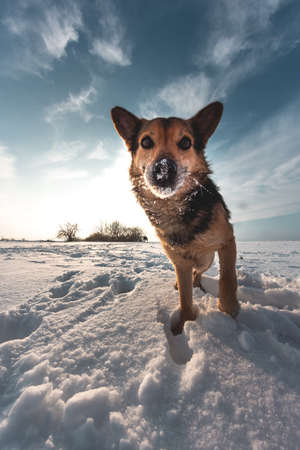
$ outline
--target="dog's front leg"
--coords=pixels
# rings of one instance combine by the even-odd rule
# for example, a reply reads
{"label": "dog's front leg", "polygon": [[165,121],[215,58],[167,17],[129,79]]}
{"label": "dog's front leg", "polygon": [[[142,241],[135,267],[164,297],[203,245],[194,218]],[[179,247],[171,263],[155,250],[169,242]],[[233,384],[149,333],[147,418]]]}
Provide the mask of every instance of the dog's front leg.
{"label": "dog's front leg", "polygon": [[196,314],[193,308],[192,289],[192,266],[185,266],[175,265],[176,277],[179,294],[180,305],[179,310],[179,317],[176,318],[171,325],[171,332],[175,335],[182,333],[183,328],[186,321],[196,319]]}
{"label": "dog's front leg", "polygon": [[236,297],[237,283],[235,267],[236,259],[236,247],[235,240],[233,237],[227,244],[218,250],[220,266],[219,293],[219,309],[223,312],[230,314],[232,317],[236,317],[239,311],[239,305],[238,301]]}

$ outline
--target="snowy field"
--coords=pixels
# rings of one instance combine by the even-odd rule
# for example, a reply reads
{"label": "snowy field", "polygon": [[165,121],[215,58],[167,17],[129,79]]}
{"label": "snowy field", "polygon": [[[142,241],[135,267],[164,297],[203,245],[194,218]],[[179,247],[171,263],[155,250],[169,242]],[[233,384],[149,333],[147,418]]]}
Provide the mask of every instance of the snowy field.
{"label": "snowy field", "polygon": [[169,330],[170,317],[177,305],[177,293],[174,289],[174,273],[159,244],[143,244],[77,243],[73,244],[0,242],[0,450],[88,449],[158,449],[162,450],[209,449],[229,450],[300,449],[300,242],[238,243],[238,272],[241,313],[236,321],[217,311],[217,263],[202,281],[208,293],[204,295],[198,288],[193,290],[199,313],[197,321],[186,323],[184,335],[173,337]]}

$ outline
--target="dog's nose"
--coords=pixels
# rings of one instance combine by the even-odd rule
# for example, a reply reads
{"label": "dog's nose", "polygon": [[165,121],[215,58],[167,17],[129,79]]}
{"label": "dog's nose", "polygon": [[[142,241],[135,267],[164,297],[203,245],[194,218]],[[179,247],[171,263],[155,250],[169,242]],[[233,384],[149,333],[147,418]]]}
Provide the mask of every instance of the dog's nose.
{"label": "dog's nose", "polygon": [[176,177],[177,171],[177,166],[175,162],[171,159],[165,157],[155,162],[155,163],[153,167],[153,176],[155,184],[159,186],[160,187],[167,187],[171,186],[174,182]]}

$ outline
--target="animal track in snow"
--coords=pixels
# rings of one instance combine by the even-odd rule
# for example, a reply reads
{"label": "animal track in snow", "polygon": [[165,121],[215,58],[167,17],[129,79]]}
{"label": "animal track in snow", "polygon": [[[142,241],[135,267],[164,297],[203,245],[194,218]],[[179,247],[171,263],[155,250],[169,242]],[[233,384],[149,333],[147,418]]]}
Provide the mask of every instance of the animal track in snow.
{"label": "animal track in snow", "polygon": [[16,339],[23,339],[31,334],[40,326],[42,319],[34,313],[25,310],[21,307],[20,309],[16,311],[14,310],[6,312],[0,314],[0,343]]}
{"label": "animal track in snow", "polygon": [[50,289],[50,292],[52,296],[52,298],[60,298],[65,297],[68,293],[73,283],[72,281],[69,281],[62,283],[60,286],[54,287]]}
{"label": "animal track in snow", "polygon": [[60,285],[55,286],[50,289],[50,298],[57,301],[51,301],[50,310],[53,312],[58,312],[67,308],[71,307],[73,303],[79,301],[85,293],[91,292],[92,297],[98,298],[97,304],[99,300],[99,296],[103,294],[106,288],[110,286],[110,274],[106,273],[94,274],[86,279],[71,279],[75,275],[81,271],[70,271],[56,278],[56,281],[63,281]]}
{"label": "animal track in snow", "polygon": [[120,274],[114,278],[111,285],[113,293],[116,294],[120,294],[127,293],[131,291],[135,288],[135,284],[139,280],[135,279],[128,278],[122,274]]}
{"label": "animal track in snow", "polygon": [[188,343],[184,330],[180,335],[174,336],[171,330],[171,318],[175,316],[174,312],[170,318],[168,311],[164,308],[162,308],[158,305],[157,317],[157,321],[163,324],[164,331],[167,341],[170,355],[174,362],[179,365],[183,365],[187,363],[192,358],[193,352]]}
{"label": "animal track in snow", "polygon": [[108,273],[105,273],[98,275],[92,279],[85,282],[84,286],[84,290],[89,291],[96,288],[101,287],[107,287],[109,284],[110,279],[110,275]]}
{"label": "animal track in snow", "polygon": [[68,281],[72,278],[77,274],[81,272],[78,271],[68,271],[64,273],[56,278],[57,281],[64,282]]}

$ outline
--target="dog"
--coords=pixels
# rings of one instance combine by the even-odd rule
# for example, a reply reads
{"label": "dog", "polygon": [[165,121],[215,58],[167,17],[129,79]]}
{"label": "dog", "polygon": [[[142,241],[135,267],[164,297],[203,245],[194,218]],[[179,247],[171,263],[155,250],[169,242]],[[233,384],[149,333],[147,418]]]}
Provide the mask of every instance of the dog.
{"label": "dog", "polygon": [[194,306],[192,296],[193,286],[202,288],[201,276],[211,265],[217,250],[220,266],[219,289],[219,310],[235,318],[239,311],[239,304],[236,296],[237,284],[235,267],[236,257],[236,247],[232,224],[230,222],[230,213],[218,188],[210,177],[212,172],[205,157],[205,148],[208,140],[215,130],[223,114],[223,103],[213,101],[188,120],[174,117],[147,120],[136,116],[122,107],[117,106],[111,109],[111,118],[118,133],[124,141],[132,157],[129,172],[134,192],[138,201],[145,211],[158,236],[166,254],[174,266],[176,274],[176,286],[179,292],[179,313],[172,316],[177,318],[171,321],[171,330],[174,335],[182,333],[185,322],[195,320],[197,315],[197,310]]}

